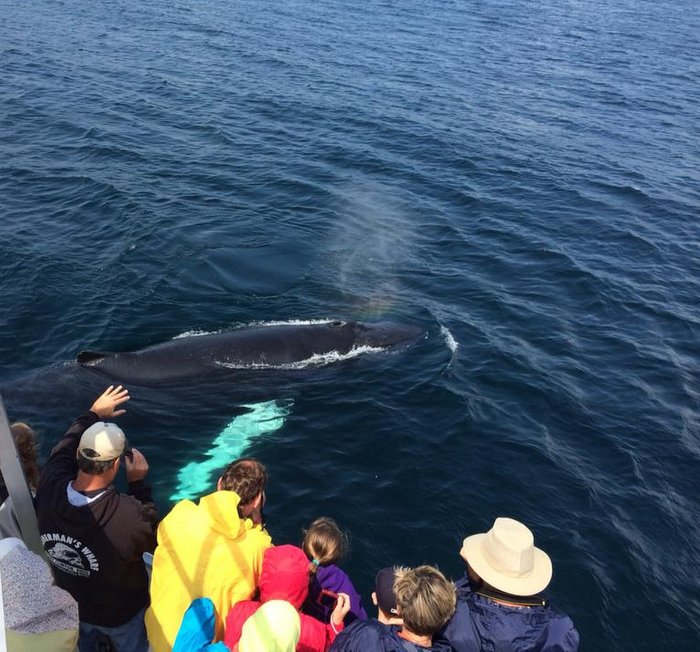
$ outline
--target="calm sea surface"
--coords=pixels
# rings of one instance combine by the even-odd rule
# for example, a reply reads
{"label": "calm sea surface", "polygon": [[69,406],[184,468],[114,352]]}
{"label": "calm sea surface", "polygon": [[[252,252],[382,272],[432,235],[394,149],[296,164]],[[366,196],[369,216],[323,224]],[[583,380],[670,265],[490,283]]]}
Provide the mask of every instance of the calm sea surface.
{"label": "calm sea surface", "polygon": [[43,453],[108,381],[72,364],[80,349],[133,350],[192,332],[216,332],[255,322],[322,319],[398,320],[423,325],[429,336],[404,351],[358,357],[291,372],[232,373],[224,382],[197,381],[174,387],[131,387],[132,401],[121,425],[148,457],[158,499],[165,514],[183,465],[204,460],[216,437],[246,406],[273,400],[289,408],[282,427],[251,439],[248,452],[266,462],[272,475],[266,516],[275,542],[297,542],[303,526],[319,515],[332,515],[352,533],[353,549],[345,565],[366,597],[376,569],[391,563],[435,563],[455,579],[464,571],[458,552],[464,536],[487,529],[497,515],[511,515],[529,524],[556,567],[550,597],[574,618],[585,650],[697,650],[700,646],[700,355],[700,14],[696,0],[379,1],[283,0],[273,3],[160,0],[0,2],[0,386],[10,418],[30,420],[41,432]]}

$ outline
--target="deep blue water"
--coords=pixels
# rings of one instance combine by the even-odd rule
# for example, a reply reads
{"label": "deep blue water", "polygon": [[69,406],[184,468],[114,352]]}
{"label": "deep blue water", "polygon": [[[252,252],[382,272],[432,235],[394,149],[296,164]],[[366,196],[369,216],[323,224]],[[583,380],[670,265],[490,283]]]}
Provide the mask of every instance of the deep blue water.
{"label": "deep blue water", "polygon": [[216,3],[211,1],[0,2],[0,387],[10,418],[34,422],[43,437],[43,453],[107,382],[71,364],[80,349],[132,350],[192,331],[214,332],[257,321],[331,318],[406,321],[426,327],[428,337],[404,352],[366,356],[290,373],[261,372],[176,387],[131,387],[132,401],[121,425],[149,458],[157,496],[165,513],[179,467],[202,456],[222,428],[248,403],[276,399],[294,404],[282,429],[255,440],[249,450],[271,469],[267,517],[276,542],[297,541],[302,527],[320,514],[332,515],[352,533],[353,551],[345,566],[366,596],[376,569],[391,563],[434,563],[454,578],[463,572],[458,553],[463,536],[488,529],[495,516],[510,515],[526,522],[554,562],[553,601],[575,619],[585,650],[696,650],[700,640],[699,524],[700,430],[699,336],[700,252],[700,14],[696,1],[367,1],[354,6],[332,0]]}

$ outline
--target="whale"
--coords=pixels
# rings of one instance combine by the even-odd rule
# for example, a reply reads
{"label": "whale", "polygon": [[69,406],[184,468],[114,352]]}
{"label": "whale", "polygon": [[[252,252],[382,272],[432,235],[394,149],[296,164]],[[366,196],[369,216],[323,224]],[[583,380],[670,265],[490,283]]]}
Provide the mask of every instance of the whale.
{"label": "whale", "polygon": [[231,369],[292,369],[326,363],[349,355],[382,351],[410,344],[425,335],[425,331],[418,326],[385,321],[373,323],[335,320],[323,322],[257,324],[228,331],[198,335],[187,335],[131,352],[113,352],[81,351],[77,357],[78,364],[106,375],[120,382],[154,384],[184,380]]}

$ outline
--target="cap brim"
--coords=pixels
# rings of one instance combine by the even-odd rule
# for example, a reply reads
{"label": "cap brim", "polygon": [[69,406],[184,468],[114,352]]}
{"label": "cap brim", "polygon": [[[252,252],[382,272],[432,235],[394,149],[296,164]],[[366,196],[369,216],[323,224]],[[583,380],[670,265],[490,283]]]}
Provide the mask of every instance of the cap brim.
{"label": "cap brim", "polygon": [[533,568],[529,573],[516,577],[511,576],[494,569],[484,554],[483,549],[483,542],[487,535],[486,532],[465,537],[460,554],[473,570],[488,584],[500,591],[517,596],[528,596],[537,594],[544,590],[550,583],[552,575],[552,564],[548,555],[543,551],[535,547]]}

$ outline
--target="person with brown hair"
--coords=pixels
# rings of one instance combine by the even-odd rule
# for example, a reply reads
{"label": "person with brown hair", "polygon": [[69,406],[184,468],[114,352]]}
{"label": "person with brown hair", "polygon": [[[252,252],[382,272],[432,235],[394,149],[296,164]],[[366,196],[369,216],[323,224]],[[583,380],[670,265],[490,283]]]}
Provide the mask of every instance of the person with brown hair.
{"label": "person with brown hair", "polygon": [[30,426],[23,422],[16,422],[11,425],[11,431],[17,450],[30,490],[35,494],[39,481],[39,475],[40,471],[37,459],[38,444],[35,433]]}
{"label": "person with brown hair", "polygon": [[[25,422],[14,422],[10,428],[17,451],[31,494],[35,495],[39,480],[39,466],[37,460],[38,445],[34,431]],[[4,483],[0,481],[0,539],[8,537],[23,538],[15,513],[12,499],[9,495]]]}
{"label": "person with brown hair", "polygon": [[320,517],[313,521],[305,532],[302,547],[310,561],[310,576],[309,593],[301,611],[328,624],[334,605],[334,598],[340,593],[348,594],[350,601],[350,610],[343,621],[346,626],[357,619],[366,619],[367,615],[362,605],[361,598],[347,574],[336,565],[344,555],[347,547],[348,537],[338,526],[334,519],[327,517]]}
{"label": "person with brown hair", "polygon": [[238,513],[241,518],[250,518],[253,523],[264,527],[263,507],[266,499],[265,490],[268,480],[267,470],[263,464],[253,458],[241,458],[228,465],[217,482],[217,489],[236,492],[240,498],[238,506]]}
{"label": "person with brown hair", "polygon": [[149,641],[154,652],[166,652],[172,648],[185,612],[195,598],[206,596],[212,600],[215,610],[215,641],[222,641],[224,636],[224,621],[232,606],[238,601],[251,599],[256,589],[262,568],[263,553],[271,546],[271,538],[264,528],[263,511],[268,476],[265,467],[256,459],[244,458],[232,462],[223,472],[217,483],[217,491],[200,498],[198,505],[188,499],[178,502],[160,524],[157,532],[158,544],[154,554],[150,589],[151,603],[145,618]]}
{"label": "person with brown hair", "polygon": [[400,567],[394,568],[393,592],[396,604],[396,615],[404,620],[402,625],[389,625],[375,619],[356,622],[339,634],[331,648],[331,652],[452,652],[450,646],[443,642],[438,641],[433,638],[454,613],[456,601],[455,587],[440,571],[431,566],[424,565],[413,569]]}

